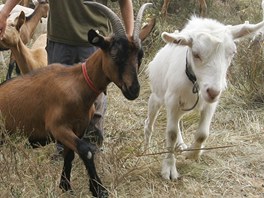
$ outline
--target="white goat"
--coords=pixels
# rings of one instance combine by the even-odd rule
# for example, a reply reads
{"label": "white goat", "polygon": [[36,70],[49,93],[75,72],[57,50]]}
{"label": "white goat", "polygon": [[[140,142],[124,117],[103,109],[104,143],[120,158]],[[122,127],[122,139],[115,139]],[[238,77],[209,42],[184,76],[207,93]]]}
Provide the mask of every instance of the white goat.
{"label": "white goat", "polygon": [[[208,137],[210,124],[221,94],[226,86],[226,72],[236,51],[236,46],[234,40],[256,31],[260,28],[264,26],[264,21],[255,25],[249,24],[243,24],[234,26],[228,25],[224,25],[215,20],[193,17],[181,32],[176,31],[172,33],[163,32],[162,39],[168,44],[159,51],[153,60],[149,65],[148,70],[152,92],[149,98],[148,107],[148,116],[145,122],[144,132],[145,134],[146,148],[149,146],[154,124],[161,106],[165,105],[167,113],[166,142],[168,153],[163,162],[161,175],[162,173],[163,178],[175,180],[179,177],[176,167],[175,149],[183,150],[187,148],[183,141],[180,126],[180,120],[183,115],[196,107],[200,112],[200,120],[197,132],[196,131],[194,142],[190,147],[198,149],[202,148],[203,144]],[[186,153],[187,157],[198,159],[201,151],[194,150]]]}

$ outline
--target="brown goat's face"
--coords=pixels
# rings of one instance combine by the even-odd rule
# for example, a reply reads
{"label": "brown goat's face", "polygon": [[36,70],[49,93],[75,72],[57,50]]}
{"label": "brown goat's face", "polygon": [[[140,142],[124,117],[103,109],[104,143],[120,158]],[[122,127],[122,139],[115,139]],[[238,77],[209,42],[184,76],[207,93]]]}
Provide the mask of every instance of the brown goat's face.
{"label": "brown goat's face", "polygon": [[108,51],[107,49],[107,60],[109,60],[109,64],[111,65],[111,69],[107,73],[112,75],[108,76],[121,90],[124,96],[128,99],[132,100],[138,97],[140,89],[138,78],[138,69],[140,65],[143,56],[143,52],[141,48],[137,47],[134,43],[127,40],[127,38],[120,38],[116,39],[115,37],[110,40]]}
{"label": "brown goat's face", "polygon": [[20,38],[19,33],[20,32],[16,29],[16,25],[15,22],[11,21],[9,21],[8,20],[7,25],[5,32],[3,36],[3,39],[1,40],[1,44],[6,47],[8,48],[11,47],[16,46],[16,45],[18,42]]}
{"label": "brown goat's face", "polygon": [[136,99],[139,95],[140,87],[138,79],[138,70],[141,60],[143,56],[143,52],[141,48],[136,46],[135,44],[124,37],[122,38],[111,37],[109,40],[101,36],[91,29],[88,34],[88,38],[91,44],[101,48],[104,54],[103,57],[103,69],[102,67],[104,73],[110,81],[115,83],[121,90],[123,94],[127,99],[132,100]]}

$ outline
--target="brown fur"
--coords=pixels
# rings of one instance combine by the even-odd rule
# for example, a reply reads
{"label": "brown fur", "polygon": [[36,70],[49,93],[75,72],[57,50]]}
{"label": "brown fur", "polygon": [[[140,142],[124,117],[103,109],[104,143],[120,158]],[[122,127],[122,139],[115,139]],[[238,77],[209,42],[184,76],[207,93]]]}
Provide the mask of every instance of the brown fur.
{"label": "brown fur", "polygon": [[[26,21],[25,15],[21,13],[18,18],[14,21],[10,20],[8,21],[7,28],[4,35],[4,39],[0,42],[0,46],[9,49],[13,52],[11,53],[9,67],[9,71],[6,78],[9,79],[11,78],[12,68],[15,61],[17,61],[18,66],[22,74],[24,74],[30,71],[35,68],[41,67],[47,65],[47,55],[45,49],[45,45],[39,46],[41,48],[34,52],[30,52],[24,44],[26,44],[30,41],[33,36],[38,24],[40,23],[42,17],[46,18],[48,13],[49,6],[48,2],[43,0],[35,7],[34,11]],[[35,61],[40,57],[41,57],[40,61]],[[31,59],[28,58],[31,57]]]}
{"label": "brown fur", "polygon": [[33,45],[32,49],[28,48],[24,43],[21,37],[22,36],[20,31],[25,24],[25,16],[24,12],[21,12],[21,13],[15,21],[15,22],[8,24],[6,31],[3,37],[2,44],[11,49],[13,55],[23,75],[34,69],[48,65],[47,64],[47,53],[45,49],[46,43],[46,34],[42,35],[37,39]]}
{"label": "brown fur", "polygon": [[49,8],[49,5],[46,1],[46,3],[39,3],[35,8],[33,13],[31,14],[30,19],[26,20],[24,24],[22,26],[20,31],[20,35],[22,40],[24,44],[27,44],[30,40],[32,37],[35,31],[37,26],[41,21],[42,16],[44,18],[46,18],[47,17]]}
{"label": "brown fur", "polygon": [[[15,133],[17,128],[21,129],[24,134],[28,137],[30,141],[43,141],[50,137],[61,142],[64,146],[64,166],[61,178],[60,187],[65,190],[71,190],[70,181],[71,164],[74,157],[73,151],[79,154],[85,165],[90,176],[90,188],[94,196],[104,197],[105,191],[97,174],[94,166],[93,155],[96,150],[92,144],[88,144],[80,139],[88,125],[92,115],[91,108],[97,96],[89,86],[86,81],[82,72],[81,63],[71,67],[65,67],[59,64],[53,64],[46,67],[34,71],[27,75],[21,76],[4,83],[0,87],[0,107],[5,123],[6,129],[11,133]],[[137,74],[140,61],[139,58],[140,47],[126,38],[104,38],[91,29],[88,34],[89,40],[92,44],[100,48],[87,60],[85,65],[88,75],[96,88],[102,92],[110,82],[114,82],[121,90],[126,98],[132,100],[138,97],[139,91],[139,84]],[[152,28],[144,28],[145,33],[140,34],[146,37],[152,29]],[[125,55],[125,59],[118,55]],[[112,55],[117,52],[117,56]],[[90,116],[86,115],[88,111]]]}

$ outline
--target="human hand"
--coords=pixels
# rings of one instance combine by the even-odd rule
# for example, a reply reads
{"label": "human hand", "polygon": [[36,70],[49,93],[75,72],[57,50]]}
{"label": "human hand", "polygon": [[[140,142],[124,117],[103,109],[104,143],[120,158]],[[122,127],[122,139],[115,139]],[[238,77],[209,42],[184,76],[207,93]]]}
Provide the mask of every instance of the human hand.
{"label": "human hand", "polygon": [[4,13],[0,12],[0,40],[4,39],[3,38],[3,34],[4,35],[6,27],[6,23],[7,17]]}

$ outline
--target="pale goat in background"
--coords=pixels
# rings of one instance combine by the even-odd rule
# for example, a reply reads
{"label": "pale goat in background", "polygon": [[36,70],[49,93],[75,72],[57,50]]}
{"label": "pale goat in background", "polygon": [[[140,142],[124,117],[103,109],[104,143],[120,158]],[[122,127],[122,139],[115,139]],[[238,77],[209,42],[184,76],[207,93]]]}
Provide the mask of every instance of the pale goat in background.
{"label": "pale goat in background", "polygon": [[[47,32],[47,17],[42,17],[41,20],[39,20],[38,24],[33,28],[34,25],[31,24],[30,26],[32,27],[29,27],[34,29],[30,30],[29,29],[22,33],[22,39],[26,45],[31,39],[34,41],[42,34],[48,33]],[[31,1],[33,2],[35,6],[35,11],[34,9],[19,5],[16,5],[12,11],[11,12],[9,18],[8,16],[8,21],[14,21],[20,14],[22,10],[24,12],[26,17],[28,17],[33,14],[34,10],[35,12],[38,7],[44,7],[43,4],[47,1],[45,0],[34,0],[36,1]],[[0,41],[0,50],[1,48],[0,56],[0,60],[4,66],[5,67],[7,67],[5,61],[2,51],[8,50],[8,47],[7,49],[5,45],[4,47]],[[1,5],[0,6],[0,10],[3,8],[4,4],[3,4]],[[11,57],[10,62],[12,62],[12,58]],[[40,2],[42,5],[39,6]],[[30,19],[30,21],[34,21],[31,19]],[[32,17],[32,18],[36,18],[34,17],[36,16]]]}
{"label": "pale goat in background", "polygon": [[[24,43],[21,37],[21,29],[25,23],[26,21],[25,15],[23,11],[22,11],[18,17],[14,22],[8,22],[8,26],[7,24],[6,30],[1,41],[2,45],[10,49],[13,55],[22,74],[25,74],[35,69],[42,67],[47,66],[48,62],[47,53],[45,49],[47,37],[46,34],[43,34],[38,37],[33,44],[31,48],[28,48]],[[9,74],[10,76],[11,78],[11,74]]]}

